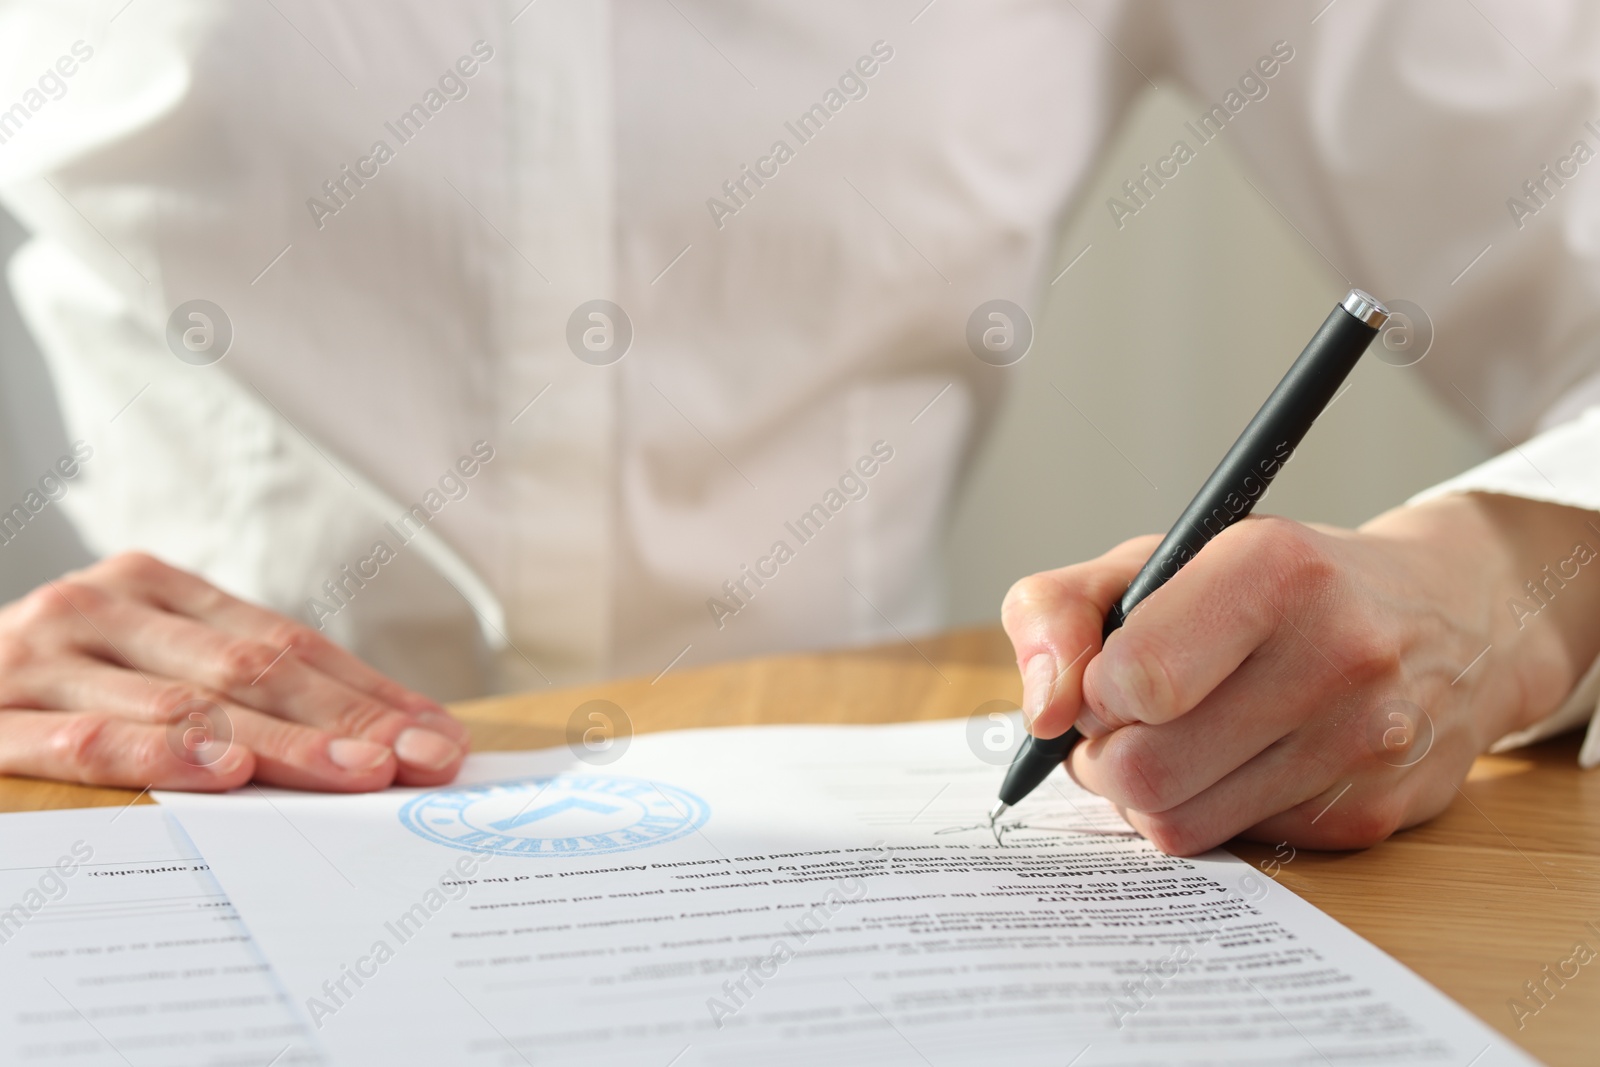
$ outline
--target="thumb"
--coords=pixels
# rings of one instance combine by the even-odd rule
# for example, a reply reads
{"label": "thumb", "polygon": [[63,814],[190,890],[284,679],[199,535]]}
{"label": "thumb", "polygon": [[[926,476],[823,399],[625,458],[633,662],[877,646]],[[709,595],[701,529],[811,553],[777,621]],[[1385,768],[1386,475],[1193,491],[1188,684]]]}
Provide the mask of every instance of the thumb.
{"label": "thumb", "polygon": [[1152,535],[1126,541],[1098,559],[1025,577],[1010,588],[1002,605],[1002,624],[1014,647],[1023,682],[1023,714],[1031,733],[1044,739],[1062,735],[1077,719],[1082,705],[1082,672],[1100,648],[1105,616],[1161,540]]}

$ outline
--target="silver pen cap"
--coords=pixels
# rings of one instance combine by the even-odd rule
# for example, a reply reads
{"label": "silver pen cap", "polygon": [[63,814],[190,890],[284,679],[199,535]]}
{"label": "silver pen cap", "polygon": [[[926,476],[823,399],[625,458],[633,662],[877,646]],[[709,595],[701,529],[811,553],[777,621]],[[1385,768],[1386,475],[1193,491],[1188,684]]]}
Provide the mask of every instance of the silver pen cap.
{"label": "silver pen cap", "polygon": [[1376,329],[1381,328],[1389,316],[1389,311],[1374,297],[1360,289],[1351,289],[1340,305],[1345,311],[1363,323]]}

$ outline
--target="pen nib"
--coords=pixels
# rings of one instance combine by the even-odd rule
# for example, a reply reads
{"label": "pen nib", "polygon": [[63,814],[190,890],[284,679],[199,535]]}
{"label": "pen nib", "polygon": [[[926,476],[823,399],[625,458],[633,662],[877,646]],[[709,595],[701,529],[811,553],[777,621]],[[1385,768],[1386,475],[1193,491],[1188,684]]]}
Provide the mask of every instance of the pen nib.
{"label": "pen nib", "polygon": [[1009,809],[1009,805],[1002,801],[997,801],[996,805],[992,808],[989,814],[990,825],[994,826],[999,818],[1005,814]]}

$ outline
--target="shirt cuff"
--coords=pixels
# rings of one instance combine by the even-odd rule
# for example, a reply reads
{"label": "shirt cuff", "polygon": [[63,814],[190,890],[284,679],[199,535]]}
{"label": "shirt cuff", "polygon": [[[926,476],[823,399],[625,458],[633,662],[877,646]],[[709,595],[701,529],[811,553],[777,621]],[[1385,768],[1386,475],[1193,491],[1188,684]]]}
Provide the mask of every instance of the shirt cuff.
{"label": "shirt cuff", "polygon": [[[1587,409],[1578,417],[1541,434],[1464,473],[1417,494],[1406,503],[1413,505],[1447,495],[1476,492],[1505,495],[1600,512],[1600,404]],[[1538,741],[1589,722],[1589,728],[1579,754],[1580,767],[1590,768],[1600,764],[1600,658],[1596,659],[1560,707],[1540,723],[1499,739],[1489,751],[1499,752]],[[1593,543],[1600,546],[1599,531]],[[1600,519],[1594,524],[1600,532]]]}

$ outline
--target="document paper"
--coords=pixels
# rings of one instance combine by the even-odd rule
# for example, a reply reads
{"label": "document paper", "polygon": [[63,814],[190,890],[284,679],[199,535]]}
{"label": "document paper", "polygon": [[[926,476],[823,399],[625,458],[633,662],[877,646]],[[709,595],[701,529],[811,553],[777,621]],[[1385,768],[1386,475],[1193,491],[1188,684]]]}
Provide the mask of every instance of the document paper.
{"label": "document paper", "polygon": [[234,795],[160,794],[204,853],[317,1039],[335,1063],[667,1065],[766,1064],[1050,1065],[1159,1064],[1500,1064],[1533,1062],[1423,980],[1252,867],[1219,851],[1194,860],[1164,856],[1134,834],[1108,805],[1058,773],[991,830],[986,815],[1003,769],[982,757],[966,720],[878,727],[777,726],[651,734],[585,762],[566,749],[474,755],[451,787],[335,797],[248,788]]}
{"label": "document paper", "polygon": [[193,845],[162,808],[148,806],[2,814],[0,822],[0,1063],[22,1065],[201,1067],[205,1065],[300,1067],[322,1063],[311,1033],[285,995]]}

